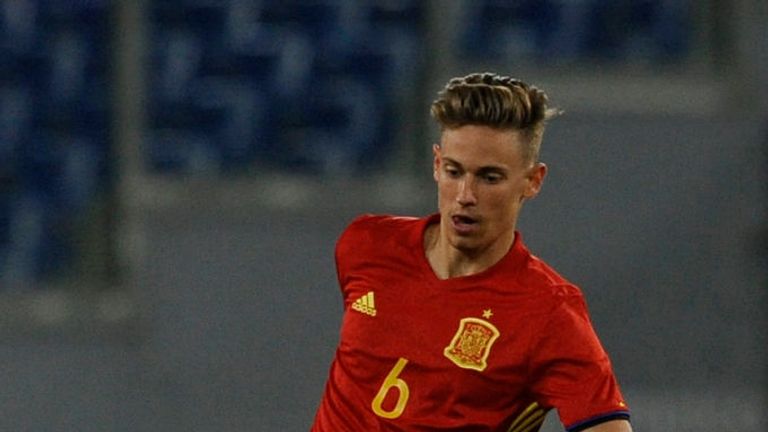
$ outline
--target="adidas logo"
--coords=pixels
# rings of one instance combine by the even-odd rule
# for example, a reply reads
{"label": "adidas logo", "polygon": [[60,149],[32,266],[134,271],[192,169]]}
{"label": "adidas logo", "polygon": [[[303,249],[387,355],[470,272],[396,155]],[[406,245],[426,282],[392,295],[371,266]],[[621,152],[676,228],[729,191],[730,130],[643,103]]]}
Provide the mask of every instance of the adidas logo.
{"label": "adidas logo", "polygon": [[371,291],[357,299],[352,305],[352,309],[365,314],[372,316],[376,316],[376,310],[374,300],[374,293],[375,292]]}

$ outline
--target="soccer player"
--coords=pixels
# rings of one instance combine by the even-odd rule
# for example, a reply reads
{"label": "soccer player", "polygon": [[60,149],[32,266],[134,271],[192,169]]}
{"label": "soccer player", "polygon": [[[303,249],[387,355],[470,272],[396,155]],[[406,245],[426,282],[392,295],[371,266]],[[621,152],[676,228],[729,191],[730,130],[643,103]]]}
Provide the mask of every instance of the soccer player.
{"label": "soccer player", "polygon": [[546,121],[555,115],[544,92],[519,80],[484,72],[450,80],[430,109],[441,128],[440,143],[434,145],[433,177],[437,183],[439,213],[423,218],[364,215],[352,222],[339,239],[336,250],[337,272],[345,307],[339,344],[312,428],[314,432],[425,431],[463,431],[525,432],[538,431],[548,410],[556,409],[567,431],[630,432],[629,412],[611,368],[611,364],[592,327],[581,291],[528,251],[515,227],[522,205],[539,193],[548,168],[537,159]]}

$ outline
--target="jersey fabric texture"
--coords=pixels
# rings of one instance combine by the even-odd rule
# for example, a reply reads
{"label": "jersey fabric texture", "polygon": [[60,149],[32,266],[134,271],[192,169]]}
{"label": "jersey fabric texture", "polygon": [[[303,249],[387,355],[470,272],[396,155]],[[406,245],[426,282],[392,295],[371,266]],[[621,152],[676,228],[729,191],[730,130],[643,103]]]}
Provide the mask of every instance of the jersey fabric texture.
{"label": "jersey fabric texture", "polygon": [[311,431],[316,432],[407,431],[492,431],[507,432],[538,431],[547,411],[556,408],[567,431],[578,431],[611,419],[630,417],[613,373],[610,361],[594,332],[581,291],[528,251],[519,234],[505,258],[479,274],[441,280],[435,275],[424,253],[423,238],[427,225],[439,222],[439,215],[417,218],[365,215],[355,220],[340,237],[336,249],[337,272],[345,307],[339,344]]}

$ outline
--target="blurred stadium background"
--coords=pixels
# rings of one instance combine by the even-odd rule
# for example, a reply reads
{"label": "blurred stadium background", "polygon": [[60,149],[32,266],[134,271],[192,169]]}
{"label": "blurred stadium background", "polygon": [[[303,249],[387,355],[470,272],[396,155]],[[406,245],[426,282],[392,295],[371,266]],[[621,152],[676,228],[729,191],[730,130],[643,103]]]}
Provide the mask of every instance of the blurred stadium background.
{"label": "blurred stadium background", "polygon": [[[768,4],[760,0],[430,0],[136,0],[1,0],[0,5],[0,261],[0,429],[46,431],[307,431],[332,358],[341,312],[332,259],[335,238],[352,217],[365,211],[425,215],[436,208],[428,155],[436,133],[428,118],[428,103],[449,77],[489,69],[522,78],[545,88],[566,115],[551,124],[542,155],[552,169],[543,194],[526,208],[520,226],[530,247],[585,290],[597,329],[610,353],[634,413],[635,431],[768,431],[766,414],[768,198]],[[560,430],[553,413],[543,429]]]}

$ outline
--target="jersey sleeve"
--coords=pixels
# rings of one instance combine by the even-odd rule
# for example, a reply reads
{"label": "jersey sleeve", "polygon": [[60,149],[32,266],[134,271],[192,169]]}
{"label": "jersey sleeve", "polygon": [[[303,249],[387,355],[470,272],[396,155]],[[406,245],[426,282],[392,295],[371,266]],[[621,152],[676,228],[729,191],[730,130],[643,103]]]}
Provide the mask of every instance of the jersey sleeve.
{"label": "jersey sleeve", "polygon": [[622,396],[609,359],[592,327],[587,311],[586,305],[581,294],[568,294],[555,308],[533,352],[532,362],[533,392],[541,405],[557,408],[561,420],[568,432],[576,432],[609,420],[629,418],[629,410]]}
{"label": "jersey sleeve", "polygon": [[379,217],[367,213],[356,218],[351,222],[340,236],[336,244],[335,253],[335,259],[337,279],[345,301],[347,301],[347,292],[345,288],[348,286],[351,269],[358,264],[363,251],[369,248],[373,241],[370,227]]}

